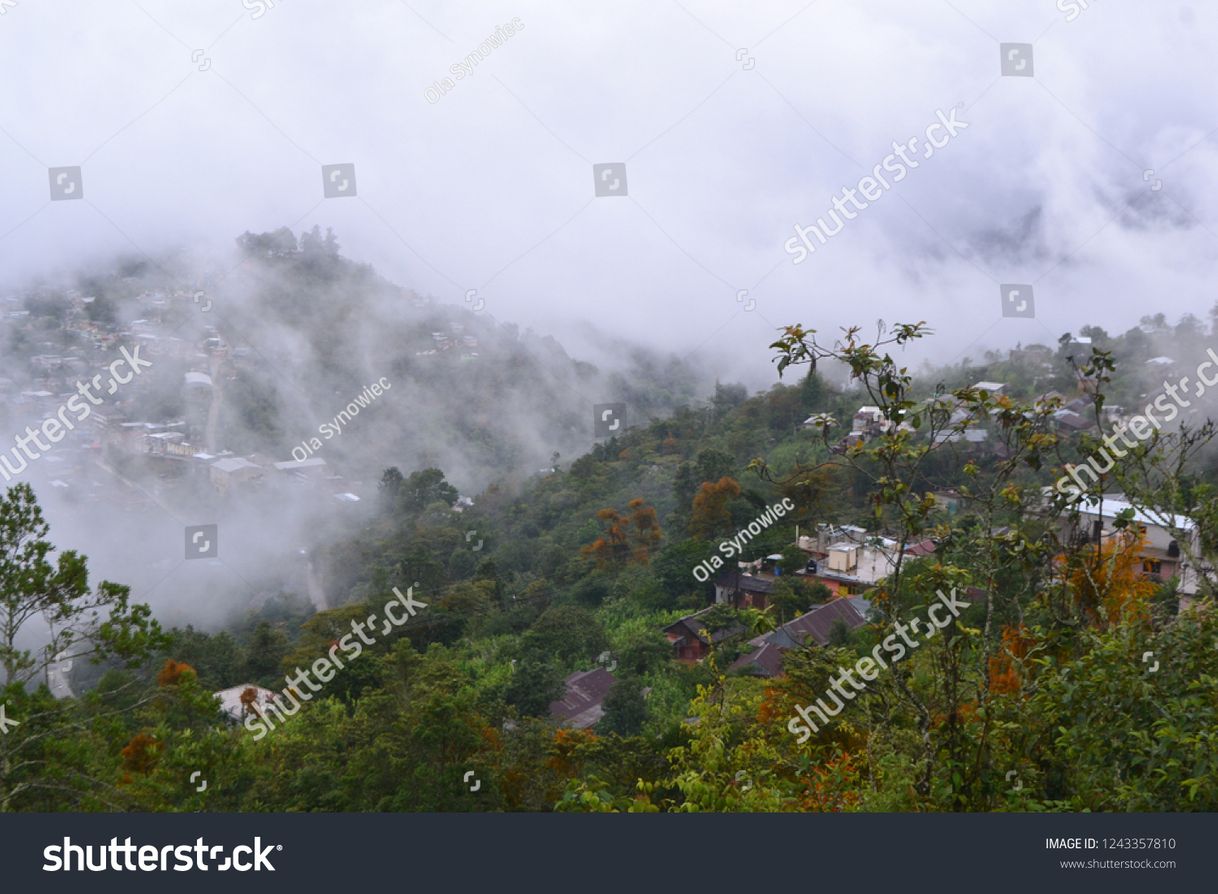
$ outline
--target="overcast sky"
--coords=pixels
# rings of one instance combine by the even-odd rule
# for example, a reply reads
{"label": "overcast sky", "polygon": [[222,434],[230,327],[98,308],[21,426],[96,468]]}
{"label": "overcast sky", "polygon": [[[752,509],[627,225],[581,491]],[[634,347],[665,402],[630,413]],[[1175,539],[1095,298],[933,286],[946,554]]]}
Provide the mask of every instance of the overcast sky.
{"label": "overcast sky", "polygon": [[[583,322],[681,353],[697,353],[758,385],[772,376],[767,348],[775,327],[794,320],[828,331],[851,322],[925,319],[936,329],[935,360],[1020,342],[1045,341],[1088,322],[1122,332],[1146,313],[1205,315],[1211,306],[1218,239],[1215,54],[1218,49],[1218,4],[1097,0],[1081,11],[1082,0],[952,0],[680,1],[594,3],[273,0],[0,0],[0,290],[14,291],[24,279],[127,251],[194,245],[225,253],[241,231],[333,226],[346,252],[406,286],[458,305],[473,288],[489,314],[556,335],[579,353],[575,324]],[[836,196],[952,107],[967,127],[798,266],[783,248],[795,226],[823,216]],[[1035,319],[1003,319],[999,287],[1002,282],[1035,284]],[[48,167],[82,165],[84,201],[49,201]],[[357,196],[322,199],[322,164],[354,163]],[[1032,43],[1032,77],[1000,76],[1000,42]],[[593,164],[625,163],[627,196],[594,197]],[[459,81],[449,72],[503,24],[523,24]],[[432,103],[426,90],[447,76],[454,86]]]}

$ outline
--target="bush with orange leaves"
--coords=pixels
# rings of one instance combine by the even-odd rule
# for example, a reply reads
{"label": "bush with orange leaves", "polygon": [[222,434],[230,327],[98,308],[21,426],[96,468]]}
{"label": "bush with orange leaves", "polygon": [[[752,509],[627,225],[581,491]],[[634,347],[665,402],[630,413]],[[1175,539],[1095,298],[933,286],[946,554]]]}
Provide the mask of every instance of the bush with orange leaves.
{"label": "bush with orange leaves", "polygon": [[145,733],[137,733],[120,752],[124,769],[130,772],[145,774],[149,773],[155,767],[163,744],[154,737]]}
{"label": "bush with orange leaves", "polygon": [[183,675],[188,675],[197,678],[197,672],[192,666],[184,662],[178,662],[172,659],[167,659],[158,674],[156,679],[158,686],[163,687],[178,685],[182,680]]}
{"label": "bush with orange leaves", "polygon": [[[790,781],[803,785],[797,796],[798,810],[805,812],[838,812],[858,810],[864,785],[863,770],[856,763],[852,748],[865,749],[866,745],[862,738],[840,726],[832,733],[824,732],[820,739],[824,743],[823,758],[819,764],[810,767]],[[756,714],[756,723],[764,728],[785,728],[785,719],[791,714],[793,702],[785,691],[775,686],[766,686]]]}
{"label": "bush with orange leaves", "polygon": [[708,482],[702,483],[693,499],[689,525],[691,531],[695,536],[711,538],[718,532],[730,527],[732,519],[727,507],[730,500],[740,495],[741,487],[734,478],[724,476],[714,483]]}
{"label": "bush with orange leaves", "polygon": [[554,771],[564,778],[573,778],[579,775],[600,739],[592,729],[576,729],[561,727],[554,731],[553,741],[546,764],[548,768]]}
{"label": "bush with orange leaves", "polygon": [[254,714],[257,709],[258,692],[257,688],[251,686],[244,689],[240,695],[239,700],[242,707],[242,717]]}
{"label": "bush with orange leaves", "polygon": [[1141,555],[1147,544],[1146,535],[1126,530],[1098,545],[1088,546],[1067,569],[1067,578],[1082,616],[1103,626],[1114,624],[1122,620],[1135,621],[1149,621],[1149,600],[1157,588],[1156,584],[1141,577]]}
{"label": "bush with orange leaves", "polygon": [[612,507],[599,510],[595,515],[604,525],[604,533],[591,543],[581,548],[581,553],[593,559],[600,567],[607,567],[615,564],[624,565],[632,563],[648,564],[652,550],[658,545],[663,536],[655,510],[639,497],[628,502],[628,512],[620,513]]}
{"label": "bush with orange leaves", "polygon": [[826,760],[818,766],[811,768],[809,778],[799,798],[800,812],[839,812],[856,810],[860,803],[863,786],[862,773],[850,752],[840,752],[838,756]]}
{"label": "bush with orange leaves", "polygon": [[1019,691],[1022,685],[1022,677],[1015,665],[1024,658],[1035,641],[1029,634],[1026,628],[1022,626],[1004,626],[1001,633],[1002,647],[1000,653],[990,656],[988,661],[989,673],[989,688],[992,693],[1011,693]]}

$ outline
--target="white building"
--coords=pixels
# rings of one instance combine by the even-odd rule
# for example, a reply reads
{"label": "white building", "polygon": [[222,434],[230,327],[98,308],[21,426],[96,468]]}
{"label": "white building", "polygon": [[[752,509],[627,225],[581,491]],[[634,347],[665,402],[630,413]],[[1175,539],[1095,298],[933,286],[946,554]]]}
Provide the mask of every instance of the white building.
{"label": "white building", "polygon": [[[1077,521],[1068,515],[1062,517],[1063,540],[1085,540],[1092,543],[1102,543],[1118,536],[1121,531],[1114,526],[1118,516],[1127,510],[1133,511],[1130,523],[1123,529],[1141,533],[1146,541],[1139,553],[1142,578],[1157,582],[1167,582],[1174,577],[1178,579],[1181,608],[1187,607],[1198,594],[1201,582],[1196,568],[1188,555],[1200,557],[1200,529],[1192,517],[1176,514],[1163,514],[1153,510],[1136,508],[1122,493],[1087,497],[1080,503]],[[1212,579],[1213,569],[1205,569]]]}
{"label": "white building", "polygon": [[249,709],[261,715],[266,706],[274,701],[276,694],[269,690],[253,684],[243,684],[222,690],[213,693],[213,697],[219,700],[221,709],[229,718],[236,722],[242,722],[246,716],[247,708],[242,702],[242,696],[248,690],[253,690],[254,695],[249,704]]}

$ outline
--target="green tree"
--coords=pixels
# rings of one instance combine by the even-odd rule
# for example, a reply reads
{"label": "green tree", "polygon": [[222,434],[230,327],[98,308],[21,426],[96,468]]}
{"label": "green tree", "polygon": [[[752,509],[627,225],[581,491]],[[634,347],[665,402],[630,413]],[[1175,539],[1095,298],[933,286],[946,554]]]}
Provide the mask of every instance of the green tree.
{"label": "green tree", "polygon": [[436,468],[428,468],[410,474],[401,484],[401,496],[403,507],[410,512],[419,512],[435,502],[440,502],[447,506],[451,506],[459,495],[457,489],[447,482],[442,471]]}
{"label": "green tree", "polygon": [[378,484],[378,498],[383,511],[392,511],[400,504],[403,485],[405,480],[400,470],[395,466],[385,469]]}
{"label": "green tree", "polygon": [[599,731],[606,734],[613,733],[624,736],[633,736],[639,733],[647,719],[647,709],[642,680],[632,673],[622,673],[616,680],[605,697],[603,704],[604,714],[598,724]]}
{"label": "green tree", "polygon": [[284,632],[266,621],[261,621],[255,627],[245,648],[244,673],[247,680],[274,687],[281,672],[282,663],[288,647],[287,637]]}
{"label": "green tree", "polygon": [[547,656],[567,665],[592,659],[607,647],[608,643],[603,629],[592,610],[576,605],[557,605],[545,610],[524,637],[524,649],[536,655]]}
{"label": "green tree", "polygon": [[736,473],[736,464],[734,458],[724,451],[708,448],[698,452],[695,463],[695,471],[698,485],[705,482],[716,482],[725,477],[733,477]]}
{"label": "green tree", "polygon": [[[30,485],[22,483],[8,489],[0,502],[0,662],[5,684],[25,683],[39,678],[53,662],[87,657],[96,660],[111,659],[134,667],[165,642],[158,623],[153,619],[147,605],[129,603],[129,587],[102,580],[94,593],[89,590],[86,558],[71,550],[60,553],[54,564],[49,557],[56,549],[47,538],[49,529]],[[28,650],[17,645],[24,631],[44,641],[42,645]]]}
{"label": "green tree", "polygon": [[[48,539],[49,530],[32,490],[26,483],[9,488],[0,502],[0,665],[4,672],[0,703],[6,705],[6,717],[19,725],[0,734],[0,811],[15,809],[62,809],[63,805],[117,806],[113,791],[88,771],[94,757],[78,742],[79,728],[70,706],[54,700],[45,687],[30,695],[28,684],[46,678],[53,663],[85,658],[136,667],[165,644],[165,638],[146,605],[129,603],[129,588],[103,580],[94,593],[89,590],[86,557],[67,550],[51,561],[55,548]],[[36,638],[42,644],[33,648],[18,647],[19,639]]]}
{"label": "green tree", "polygon": [[561,697],[564,690],[562,673],[552,663],[535,654],[531,653],[516,662],[510,680],[504,692],[504,698],[507,703],[516,707],[523,716],[547,716],[550,703]]}

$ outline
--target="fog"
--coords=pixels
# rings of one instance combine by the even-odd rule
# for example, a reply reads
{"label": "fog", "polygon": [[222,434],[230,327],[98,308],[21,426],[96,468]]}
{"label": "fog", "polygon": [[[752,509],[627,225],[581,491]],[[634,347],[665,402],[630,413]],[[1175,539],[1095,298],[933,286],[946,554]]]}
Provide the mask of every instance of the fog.
{"label": "fog", "polygon": [[[772,377],[764,346],[774,327],[798,319],[827,330],[859,320],[923,318],[937,329],[935,354],[1055,337],[1104,313],[1109,330],[1123,331],[1150,308],[1172,316],[1208,310],[1214,258],[1214,111],[1194,85],[1210,75],[1218,9],[1172,2],[1155,9],[1119,0],[1093,3],[1072,21],[1054,3],[936,2],[625,3],[603,8],[537,3],[324,2],[38,2],[22,0],[1,16],[0,229],[6,283],[131,249],[152,253],[178,245],[225,251],[240,231],[333,226],[348,254],[418,292],[459,305],[473,288],[494,316],[555,335],[579,354],[581,322],[681,354],[711,357],[724,373],[759,387]],[[956,104],[969,127],[803,264],[793,265],[782,244],[892,149]],[[435,103],[425,92],[496,30],[516,18],[524,25]],[[82,164],[85,202],[48,202],[46,167]],[[625,161],[629,191],[625,201],[594,200],[591,165]],[[1036,319],[1001,319],[998,283],[1035,283]],[[1035,42],[1035,77],[999,77],[999,41]],[[352,199],[321,199],[320,165],[355,163],[359,193]]]}
{"label": "fog", "polygon": [[[213,321],[227,321],[234,347],[251,351],[279,427],[221,447],[280,461],[372,381],[386,375],[395,385],[368,413],[377,425],[327,442],[325,458],[367,495],[383,465],[439,463],[464,493],[476,494],[496,473],[467,442],[452,394],[399,377],[403,332],[451,325],[487,344],[516,345],[554,389],[505,397],[499,415],[467,423],[509,438],[519,473],[588,447],[588,405],[622,398],[639,368],[682,363],[683,393],[632,400],[642,417],[706,392],[716,378],[763,389],[775,380],[768,346],[779,326],[797,321],[827,332],[858,322],[926,320],[937,334],[910,355],[941,364],[1099,324],[1115,335],[1150,313],[1205,315],[1214,301],[1217,112],[1195,86],[1211,76],[1218,7],[1105,0],[1071,13],[1044,2],[701,2],[587,4],[277,0],[144,0],[103,4],[66,0],[11,0],[0,5],[0,296],[25,294],[39,283],[69,286],[138,260],[149,289],[200,288],[214,304],[213,317],[189,321],[181,337],[202,338]],[[128,582],[169,616],[217,623],[250,592],[297,573],[307,550],[348,517],[293,493],[265,505],[218,508],[201,492],[150,493],[117,512],[54,494],[55,469],[45,462],[29,472],[54,524],[53,540],[89,551],[100,574]],[[334,230],[346,257],[375,269],[379,283],[354,298],[339,287],[293,314],[269,272],[245,269],[234,238],[281,228]],[[906,140],[951,111],[967,126],[798,265],[784,245]],[[182,527],[222,516],[222,561],[182,561]],[[83,201],[50,201],[48,168],[80,165]],[[999,43],[1033,43],[1034,77],[1001,76]],[[1004,319],[1000,283],[1032,284],[1036,316]],[[324,198],[322,165],[354,164],[353,195]],[[596,196],[593,164],[625,164],[624,195]],[[470,54],[510,22],[514,30],[481,58]],[[10,410],[5,436],[36,417]],[[470,394],[503,378],[487,372]],[[597,368],[573,375],[576,359]]]}

